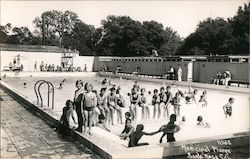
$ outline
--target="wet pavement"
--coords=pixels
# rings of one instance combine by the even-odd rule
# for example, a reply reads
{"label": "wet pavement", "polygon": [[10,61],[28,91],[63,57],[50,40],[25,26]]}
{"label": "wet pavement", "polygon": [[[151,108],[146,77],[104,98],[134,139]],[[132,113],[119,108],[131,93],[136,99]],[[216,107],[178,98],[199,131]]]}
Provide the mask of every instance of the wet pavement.
{"label": "wet pavement", "polygon": [[50,127],[43,121],[37,117],[32,114],[19,103],[12,98],[7,94],[0,89],[0,102],[1,132],[1,152],[0,159],[26,158],[59,159],[61,158],[66,159],[82,158],[87,159],[101,159],[97,155],[93,154],[90,150],[72,139],[66,139],[62,138]]}

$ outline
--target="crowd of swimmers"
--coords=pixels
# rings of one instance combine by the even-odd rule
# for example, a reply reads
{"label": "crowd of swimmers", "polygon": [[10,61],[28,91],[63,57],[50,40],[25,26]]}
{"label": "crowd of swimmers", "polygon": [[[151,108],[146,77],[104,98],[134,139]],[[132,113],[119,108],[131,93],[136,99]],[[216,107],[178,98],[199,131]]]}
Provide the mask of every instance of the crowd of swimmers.
{"label": "crowd of swimmers", "polygon": [[[80,80],[76,80],[76,89],[73,101],[67,100],[64,108],[63,109],[63,114],[60,120],[61,125],[68,127],[70,119],[71,117],[78,126],[75,130],[79,132],[92,134],[92,126],[97,126],[109,132],[110,132],[109,125],[114,125],[114,114],[116,113],[118,124],[123,124],[123,109],[127,101],[130,109],[125,114],[125,125],[124,130],[120,133],[120,138],[125,140],[128,139],[128,147],[131,147],[143,145],[147,145],[149,143],[139,143],[140,138],[144,135],[152,135],[163,132],[159,142],[161,143],[164,137],[167,136],[167,142],[171,142],[175,141],[174,134],[181,130],[181,123],[185,123],[187,117],[181,115],[181,100],[184,99],[185,103],[188,104],[194,103],[195,104],[201,103],[202,107],[208,107],[207,92],[204,90],[201,96],[197,95],[197,90],[189,86],[187,91],[182,91],[174,85],[170,86],[162,87],[159,89],[154,89],[152,94],[150,91],[146,93],[146,89],[140,87],[138,81],[135,82],[130,92],[127,94],[130,98],[130,102],[125,100],[121,87],[113,85],[111,81],[106,78],[100,82],[102,88],[98,91],[93,89],[93,85],[90,83],[84,83]],[[168,124],[162,126],[157,130],[153,132],[147,132],[143,131],[144,125],[139,123],[134,130],[132,123],[138,121],[138,111],[141,106],[141,120],[146,120],[151,119],[150,111],[150,107],[153,107],[153,119],[160,119],[162,113],[164,119],[169,120]],[[232,116],[232,104],[234,103],[234,99],[230,98],[227,104],[223,106],[225,117],[227,118]],[[202,116],[197,116],[197,126],[204,128],[210,128],[210,124],[205,121]],[[174,113],[170,115],[170,107],[174,107]],[[182,118],[180,124],[175,123],[178,118]],[[77,122],[74,117],[73,112],[75,111],[77,115]],[[172,92],[172,87],[176,87],[177,92]],[[66,83],[63,80],[61,84]],[[110,88],[106,87],[110,84]]]}

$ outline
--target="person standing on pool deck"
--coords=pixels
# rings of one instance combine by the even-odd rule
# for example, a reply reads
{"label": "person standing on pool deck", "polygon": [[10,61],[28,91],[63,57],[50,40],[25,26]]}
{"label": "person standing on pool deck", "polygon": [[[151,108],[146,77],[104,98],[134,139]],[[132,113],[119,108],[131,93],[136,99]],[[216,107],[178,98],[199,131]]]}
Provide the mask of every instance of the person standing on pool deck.
{"label": "person standing on pool deck", "polygon": [[226,119],[227,117],[231,117],[232,113],[232,105],[234,102],[234,98],[230,97],[232,98],[229,98],[229,102],[225,105],[224,104],[223,108],[225,115]]}
{"label": "person standing on pool deck", "polygon": [[83,105],[84,95],[83,82],[81,80],[77,80],[76,83],[77,90],[75,91],[74,100],[74,107],[76,111],[78,119],[78,129],[77,127],[76,131],[81,132],[82,132],[83,122]]}
{"label": "person standing on pool deck", "polygon": [[178,81],[182,81],[182,70],[180,66],[179,64],[177,72],[178,80]]}
{"label": "person standing on pool deck", "polygon": [[178,132],[181,129],[179,125],[175,124],[176,120],[176,116],[175,114],[171,114],[169,123],[167,125],[163,125],[160,129],[160,131],[164,132],[162,136],[161,137],[159,142],[162,143],[162,140],[165,135],[167,135],[167,142],[172,142],[176,141],[174,135],[174,133]]}
{"label": "person standing on pool deck", "polygon": [[92,84],[88,83],[86,83],[84,87],[86,91],[84,95],[83,107],[84,117],[85,115],[84,130],[84,134],[86,131],[87,125],[89,125],[89,132],[90,136],[92,134],[91,129],[93,121],[93,111],[94,109],[97,105],[97,99],[96,94],[92,92],[92,88],[93,88]]}
{"label": "person standing on pool deck", "polygon": [[34,67],[34,71],[37,71],[37,62],[35,61]]}

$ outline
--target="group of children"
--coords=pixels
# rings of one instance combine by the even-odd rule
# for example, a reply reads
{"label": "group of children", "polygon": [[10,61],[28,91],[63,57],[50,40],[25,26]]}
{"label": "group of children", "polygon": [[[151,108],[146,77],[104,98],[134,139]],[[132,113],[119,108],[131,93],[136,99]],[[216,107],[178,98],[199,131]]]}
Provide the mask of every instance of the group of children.
{"label": "group of children", "polygon": [[[120,136],[123,139],[129,139],[129,147],[144,145],[148,143],[139,143],[140,138],[144,135],[153,135],[160,132],[164,132],[159,142],[162,142],[162,138],[167,134],[167,141],[170,142],[175,141],[174,134],[180,130],[180,126],[175,124],[176,118],[180,117],[181,97],[185,100],[187,104],[200,102],[203,107],[207,106],[207,93],[205,90],[199,98],[196,89],[193,90],[191,86],[188,89],[188,91],[182,91],[178,88],[174,96],[170,86],[161,87],[159,93],[157,89],[154,89],[152,96],[150,90],[147,95],[145,88],[140,88],[137,80],[133,86],[130,93],[128,95],[130,99],[129,112],[125,112],[125,127]],[[75,130],[81,132],[84,125],[84,133],[89,126],[89,134],[91,134],[91,127],[94,125],[106,130],[110,132],[110,130],[105,123],[114,125],[114,113],[117,113],[117,123],[122,124],[123,122],[122,115],[123,107],[125,107],[125,99],[121,92],[121,87],[117,87],[113,86],[109,89],[110,93],[107,93],[107,87],[102,87],[99,93],[95,90],[93,90],[93,85],[87,82],[83,88],[83,81],[79,80],[76,83],[77,90],[75,92],[74,101],[67,100],[65,107],[63,109],[63,114],[60,120],[61,125],[68,127],[70,116],[71,116],[74,122],[77,123],[72,112],[75,110],[78,118],[78,128]],[[163,117],[170,120],[168,124],[163,126],[157,131],[149,133],[143,131],[144,127],[142,124],[137,125],[136,129],[133,128],[132,121],[136,122],[138,117],[138,110],[141,106],[141,114],[142,120],[150,119],[150,106],[153,106],[153,118],[159,118],[163,112]],[[232,116],[232,105],[235,99],[230,98],[228,103],[223,108],[226,118]],[[202,116],[198,116],[197,121],[197,125],[203,127],[211,127],[208,123],[204,121]],[[171,105],[174,109],[174,113],[169,116]],[[172,87],[176,87],[174,84]],[[107,83],[102,83],[103,85]]]}

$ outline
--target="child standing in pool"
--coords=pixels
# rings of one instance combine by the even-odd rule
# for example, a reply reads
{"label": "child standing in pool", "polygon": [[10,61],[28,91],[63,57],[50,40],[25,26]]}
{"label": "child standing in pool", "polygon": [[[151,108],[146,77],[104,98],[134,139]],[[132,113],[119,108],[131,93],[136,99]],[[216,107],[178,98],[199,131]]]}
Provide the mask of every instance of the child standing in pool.
{"label": "child standing in pool", "polygon": [[171,104],[170,106],[171,102],[171,101],[173,97],[171,90],[171,87],[169,86],[166,87],[166,93],[165,91],[166,97],[166,101],[164,109],[164,111],[163,115],[165,119],[167,113],[167,118],[169,118],[169,111]]}
{"label": "child standing in pool", "polygon": [[234,102],[234,98],[230,97],[232,98],[229,98],[229,102],[225,105],[223,107],[224,112],[225,116],[225,118],[233,116],[232,115],[232,105]]}
{"label": "child standing in pool", "polygon": [[[160,107],[159,109],[160,105],[160,98],[158,92],[158,90],[156,89],[154,89],[152,99],[152,104],[154,108],[153,111],[153,118],[154,120],[157,113],[158,110],[158,112],[159,113],[158,109],[159,111]],[[159,118],[159,115],[158,116]]]}
{"label": "child standing in pool", "polygon": [[108,104],[108,106],[110,110],[110,117],[108,121],[113,125],[114,125],[114,118],[113,120],[115,111],[116,109],[117,114],[117,123],[122,123],[122,112],[121,107],[117,105],[117,100],[116,91],[115,93],[116,89],[113,87],[111,88],[110,89],[111,93],[109,94],[107,98]]}
{"label": "child standing in pool", "polygon": [[161,86],[159,95],[160,99],[160,103],[158,109],[158,118],[160,118],[161,114],[161,107],[165,108],[166,104],[165,106],[166,102],[166,98],[167,99],[165,91],[165,89],[166,88],[162,87]]}
{"label": "child standing in pool", "polygon": [[133,87],[132,90],[130,97],[130,103],[131,101],[130,110],[132,115],[132,119],[135,121],[137,121],[138,103],[139,105],[139,94],[137,90],[139,88]]}
{"label": "child standing in pool", "polygon": [[141,118],[143,120],[149,119],[149,108],[147,104],[147,100],[145,96],[146,89],[144,87],[143,89],[142,87],[141,92],[139,99],[139,105],[142,109],[142,113]]}
{"label": "child standing in pool", "polygon": [[174,142],[175,140],[174,134],[178,132],[181,129],[179,125],[175,124],[176,120],[176,116],[175,114],[171,114],[169,123],[167,125],[163,125],[160,129],[160,131],[164,132],[162,136],[161,137],[159,142],[162,143],[162,140],[165,135],[167,135],[167,142]]}
{"label": "child standing in pool", "polygon": [[93,116],[93,113],[94,109],[97,105],[97,99],[96,94],[92,92],[92,87],[93,87],[90,83],[86,83],[85,86],[86,93],[84,95],[84,101],[83,110],[85,118],[84,128],[84,132],[86,132],[87,125],[89,125],[89,134],[92,134],[91,130],[93,119],[92,120]]}
{"label": "child standing in pool", "polygon": [[180,105],[181,107],[180,102],[181,96],[179,92],[178,91],[172,101],[172,105],[174,106],[174,111],[175,115],[180,116]]}

